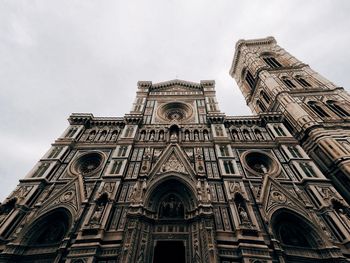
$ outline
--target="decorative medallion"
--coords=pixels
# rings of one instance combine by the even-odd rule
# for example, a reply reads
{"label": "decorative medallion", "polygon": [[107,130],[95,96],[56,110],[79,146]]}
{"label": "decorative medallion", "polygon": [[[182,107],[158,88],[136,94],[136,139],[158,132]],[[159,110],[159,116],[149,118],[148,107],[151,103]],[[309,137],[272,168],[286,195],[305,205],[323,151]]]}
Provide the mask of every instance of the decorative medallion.
{"label": "decorative medallion", "polygon": [[64,203],[67,202],[69,202],[74,196],[74,192],[72,191],[67,191],[67,192],[63,194],[60,198],[60,201]]}
{"label": "decorative medallion", "polygon": [[286,196],[283,194],[277,191],[272,191],[271,193],[271,197],[275,202],[280,203],[285,203],[287,200]]}

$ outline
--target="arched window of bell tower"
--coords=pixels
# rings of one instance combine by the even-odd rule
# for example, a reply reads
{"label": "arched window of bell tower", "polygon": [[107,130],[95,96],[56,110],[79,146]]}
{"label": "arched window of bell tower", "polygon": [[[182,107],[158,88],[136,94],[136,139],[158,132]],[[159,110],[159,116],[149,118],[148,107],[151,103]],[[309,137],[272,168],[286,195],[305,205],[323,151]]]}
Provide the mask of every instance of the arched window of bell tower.
{"label": "arched window of bell tower", "polygon": [[279,68],[283,66],[273,57],[271,56],[265,56],[267,57],[263,57],[263,59],[267,65],[271,67],[272,68]]}
{"label": "arched window of bell tower", "polygon": [[255,81],[256,82],[254,77],[250,71],[248,70],[247,69],[244,75],[244,78],[251,90],[254,90],[255,85]]}
{"label": "arched window of bell tower", "polygon": [[307,88],[307,87],[311,87],[311,84],[307,81],[301,76],[296,76],[295,79],[301,86]]}
{"label": "arched window of bell tower", "polygon": [[257,105],[259,109],[259,111],[264,112],[268,109],[266,107],[259,99],[257,102]]}
{"label": "arched window of bell tower", "polygon": [[292,80],[291,80],[287,77],[282,77],[281,79],[282,81],[287,87],[291,89],[296,88],[296,86]]}
{"label": "arched window of bell tower", "polygon": [[350,115],[345,109],[336,102],[331,100],[330,100],[326,101],[326,103],[327,107],[340,117],[349,117]]}
{"label": "arched window of bell tower", "polygon": [[270,99],[268,95],[262,90],[261,89],[260,96],[260,97],[264,99],[267,104],[269,104],[270,103]]}
{"label": "arched window of bell tower", "polygon": [[330,117],[330,116],[317,102],[313,101],[310,101],[307,103],[312,110],[320,117]]}

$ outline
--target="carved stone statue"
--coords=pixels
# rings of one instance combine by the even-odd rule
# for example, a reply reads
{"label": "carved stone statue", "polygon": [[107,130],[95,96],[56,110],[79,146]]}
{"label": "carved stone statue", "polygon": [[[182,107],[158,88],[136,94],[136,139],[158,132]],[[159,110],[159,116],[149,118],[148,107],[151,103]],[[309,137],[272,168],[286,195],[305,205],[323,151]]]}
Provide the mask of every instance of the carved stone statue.
{"label": "carved stone statue", "polygon": [[324,199],[325,200],[329,200],[330,198],[334,196],[334,193],[331,188],[325,187],[323,188],[321,188],[321,194]]}
{"label": "carved stone statue", "polygon": [[117,138],[117,133],[115,130],[112,134],[111,139],[113,141],[115,141]]}
{"label": "carved stone statue", "polygon": [[205,131],[203,134],[204,134],[204,140],[207,141],[209,140],[208,132]]}
{"label": "carved stone statue", "polygon": [[143,141],[145,138],[145,132],[141,132],[140,137],[140,141]]}
{"label": "carved stone statue", "polygon": [[107,133],[106,131],[102,131],[102,132],[99,138],[99,141],[104,141],[106,139]]}
{"label": "carved stone statue", "polygon": [[138,180],[138,183],[137,181],[133,187],[133,191],[131,196],[131,200],[132,202],[136,202],[140,200],[141,195],[141,191],[142,191],[140,186],[140,182]]}
{"label": "carved stone statue", "polygon": [[125,137],[131,137],[133,135],[134,129],[133,127],[129,127],[127,130],[126,134],[128,135]]}
{"label": "carved stone statue", "polygon": [[104,207],[103,205],[99,206],[97,205],[93,214],[91,217],[90,222],[90,224],[95,225],[99,224],[103,213]]}
{"label": "carved stone statue", "polygon": [[183,218],[184,216],[184,207],[182,203],[175,195],[171,194],[166,199],[161,202],[159,209],[159,217],[162,218]]}
{"label": "carved stone statue", "polygon": [[93,225],[99,225],[104,211],[104,209],[109,200],[108,194],[106,191],[99,196],[95,202],[96,202],[96,204],[94,212],[91,217],[89,223]]}
{"label": "carved stone statue", "polygon": [[144,159],[149,160],[151,157],[151,149],[152,148],[148,147],[145,149],[144,158]]}
{"label": "carved stone statue", "polygon": [[211,202],[211,194],[209,185],[206,181],[205,186],[207,197],[207,201],[210,202]]}
{"label": "carved stone statue", "polygon": [[93,140],[93,139],[95,135],[95,131],[91,131],[89,134],[88,138],[86,139],[89,141]]}
{"label": "carved stone statue", "polygon": [[245,208],[240,205],[238,207],[239,216],[241,220],[241,221],[243,224],[250,223],[250,221],[248,217],[248,215],[245,209]]}
{"label": "carved stone statue", "polygon": [[221,126],[215,126],[216,135],[221,137],[222,135],[223,137],[223,130]]}
{"label": "carved stone statue", "polygon": [[266,174],[268,171],[267,167],[262,163],[256,163],[254,166],[254,170],[260,173]]}
{"label": "carved stone statue", "polygon": [[194,132],[194,140],[197,141],[199,140],[199,136],[198,132]]}
{"label": "carved stone statue", "polygon": [[159,140],[162,141],[164,140],[164,133],[162,130],[159,134]]}
{"label": "carved stone statue", "polygon": [[172,141],[177,140],[177,134],[175,131],[171,133],[171,137],[170,138]]}

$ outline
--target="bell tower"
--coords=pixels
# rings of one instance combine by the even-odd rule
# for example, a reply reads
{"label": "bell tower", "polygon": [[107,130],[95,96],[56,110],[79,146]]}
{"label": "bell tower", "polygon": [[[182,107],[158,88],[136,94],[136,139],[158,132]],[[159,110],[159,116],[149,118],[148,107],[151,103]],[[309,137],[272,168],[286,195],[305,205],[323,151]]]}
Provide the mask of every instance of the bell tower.
{"label": "bell tower", "polygon": [[337,86],[313,70],[307,65],[290,54],[278,45],[273,37],[268,37],[263,39],[241,40],[237,42],[230,74],[236,81],[244,96],[248,105],[254,113],[261,114],[272,112],[281,112],[284,117],[284,124],[323,171],[350,203],[350,127],[350,101],[348,93],[341,87]]}

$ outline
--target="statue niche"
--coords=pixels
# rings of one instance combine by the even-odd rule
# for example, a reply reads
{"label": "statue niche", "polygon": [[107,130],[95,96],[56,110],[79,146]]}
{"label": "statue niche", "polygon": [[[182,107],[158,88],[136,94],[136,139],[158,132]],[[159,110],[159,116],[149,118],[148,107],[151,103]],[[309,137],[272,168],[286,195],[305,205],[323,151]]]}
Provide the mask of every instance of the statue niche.
{"label": "statue niche", "polygon": [[182,203],[174,194],[170,194],[160,203],[159,210],[159,218],[164,219],[171,218],[183,219],[184,217],[184,207]]}

